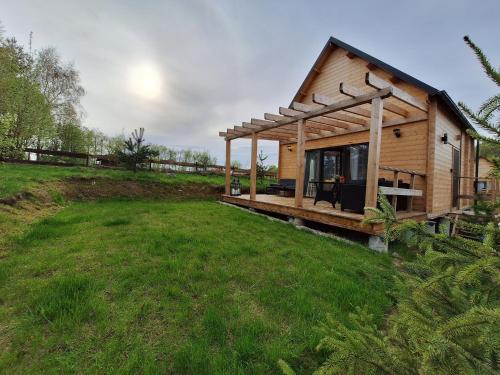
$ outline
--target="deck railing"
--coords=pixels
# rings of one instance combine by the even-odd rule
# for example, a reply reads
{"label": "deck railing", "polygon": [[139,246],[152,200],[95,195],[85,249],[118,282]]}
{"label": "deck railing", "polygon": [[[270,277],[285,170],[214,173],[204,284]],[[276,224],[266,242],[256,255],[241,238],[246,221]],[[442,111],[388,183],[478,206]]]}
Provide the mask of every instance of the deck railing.
{"label": "deck railing", "polygon": [[[397,204],[398,196],[408,197],[407,211],[413,211],[413,197],[423,197],[423,191],[415,188],[415,180],[417,176],[422,178],[426,177],[425,173],[413,170],[408,169],[385,166],[380,166],[379,168],[380,170],[393,172],[393,187],[379,187],[379,191],[383,194],[392,196],[392,204],[395,209],[397,208]],[[400,174],[410,174],[410,179],[409,188],[402,188],[398,187]]]}

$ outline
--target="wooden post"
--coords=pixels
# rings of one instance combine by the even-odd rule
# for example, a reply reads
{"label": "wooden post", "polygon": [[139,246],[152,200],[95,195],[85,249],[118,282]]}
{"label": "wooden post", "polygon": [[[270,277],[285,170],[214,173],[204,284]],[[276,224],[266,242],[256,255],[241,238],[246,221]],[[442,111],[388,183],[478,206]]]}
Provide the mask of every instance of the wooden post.
{"label": "wooden post", "polygon": [[250,199],[255,201],[256,197],[256,189],[257,171],[257,167],[256,163],[257,157],[257,133],[253,132],[252,135],[251,157],[251,161],[250,184]]}
{"label": "wooden post", "polygon": [[432,100],[429,105],[428,114],[428,124],[427,147],[427,162],[425,179],[426,179],[425,197],[426,213],[431,214],[434,210],[434,178],[435,160],[437,139],[436,134],[437,100]]}
{"label": "wooden post", "polygon": [[296,175],[295,198],[295,207],[303,207],[304,176],[305,143],[304,126],[305,128],[304,120],[300,119],[302,120],[298,120],[297,129],[297,146],[296,153],[297,151],[296,168]]}
{"label": "wooden post", "polygon": [[[413,196],[409,196],[411,197],[408,197],[408,208],[407,206],[408,212],[411,212],[413,209]],[[414,189],[415,187],[415,174],[411,174],[410,181],[410,189]]]}
{"label": "wooden post", "polygon": [[370,128],[369,145],[368,156],[366,189],[365,202],[365,207],[376,207],[377,203],[378,186],[379,166],[380,152],[382,129],[383,103],[382,98],[374,98],[372,101]]}
{"label": "wooden post", "polygon": [[230,195],[231,172],[231,142],[230,140],[226,140],[226,150],[225,171],[225,193],[226,195]]}
{"label": "wooden post", "polygon": [[[399,173],[398,171],[394,171],[393,182],[393,186],[394,188],[398,188]],[[393,206],[396,211],[397,209],[397,199],[398,197],[395,193],[392,197],[392,206]]]}

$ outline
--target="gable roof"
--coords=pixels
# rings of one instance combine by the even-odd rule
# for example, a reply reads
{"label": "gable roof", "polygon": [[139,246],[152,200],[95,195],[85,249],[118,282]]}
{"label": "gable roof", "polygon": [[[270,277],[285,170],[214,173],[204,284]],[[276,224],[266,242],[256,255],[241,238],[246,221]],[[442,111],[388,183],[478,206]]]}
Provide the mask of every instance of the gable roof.
{"label": "gable roof", "polygon": [[457,118],[463,126],[474,130],[474,128],[445,90],[439,90],[396,68],[358,49],[334,37],[330,37],[328,41],[323,49],[295,95],[290,106],[293,102],[299,100],[305,87],[315,78],[317,70],[330,53],[335,47],[339,47],[381,69],[401,80],[419,88],[426,92],[431,97],[435,97],[443,103]]}

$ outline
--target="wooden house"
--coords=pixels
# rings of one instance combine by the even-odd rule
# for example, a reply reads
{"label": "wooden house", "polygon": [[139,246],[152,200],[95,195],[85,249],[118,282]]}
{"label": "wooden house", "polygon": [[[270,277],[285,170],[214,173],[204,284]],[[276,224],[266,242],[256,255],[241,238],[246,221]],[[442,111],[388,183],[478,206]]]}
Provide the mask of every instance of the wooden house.
{"label": "wooden house", "polygon": [[495,165],[491,161],[484,157],[480,157],[478,160],[478,164],[477,166],[478,170],[477,175],[478,175],[477,182],[477,192],[481,195],[486,198],[491,197],[492,199],[496,199],[500,192],[500,187],[497,179],[492,177],[490,174]]}
{"label": "wooden house", "polygon": [[[446,92],[435,88],[333,37],[327,42],[289,106],[279,108],[279,114],[265,113],[262,119],[252,119],[218,134],[226,140],[226,191],[222,198],[226,202],[300,219],[341,227],[376,235],[381,233],[382,225],[366,225],[362,223],[366,213],[347,209],[351,203],[362,203],[364,207],[376,207],[378,193],[386,194],[398,209],[397,214],[401,219],[432,220],[471,205],[474,192],[475,158],[475,143],[466,131],[472,127]],[[293,181],[294,196],[287,196],[278,191],[273,194],[256,194],[256,167],[257,145],[260,139],[277,141],[279,145],[279,180]],[[251,140],[251,182],[250,195],[230,196],[230,184],[231,140],[245,137]],[[350,196],[351,202],[344,199],[340,205],[322,201],[314,205],[314,198],[319,189],[323,190],[332,180],[343,189],[335,192],[343,198]]]}

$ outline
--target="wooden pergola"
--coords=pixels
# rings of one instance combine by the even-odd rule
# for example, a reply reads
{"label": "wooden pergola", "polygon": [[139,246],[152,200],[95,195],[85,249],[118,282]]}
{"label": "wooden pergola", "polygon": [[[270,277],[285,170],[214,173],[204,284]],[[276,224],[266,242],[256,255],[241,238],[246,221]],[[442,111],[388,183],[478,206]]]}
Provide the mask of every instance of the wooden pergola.
{"label": "wooden pergola", "polygon": [[[369,140],[366,195],[365,206],[375,208],[377,200],[379,169],[387,169],[379,164],[382,127],[408,124],[427,120],[428,104],[400,89],[369,71],[365,77],[365,83],[370,89],[355,87],[344,82],[340,83],[339,91],[347,98],[337,101],[324,95],[313,93],[313,104],[292,103],[291,108],[279,107],[279,114],[264,113],[264,119],[253,119],[218,134],[226,140],[226,168],[225,195],[230,194],[231,163],[231,140],[241,138],[251,138],[252,145],[251,149],[250,200],[256,200],[257,146],[258,139],[278,141],[282,144],[296,144],[297,159],[296,170],[295,207],[303,207],[305,147],[307,141],[365,131],[369,131]],[[391,168],[395,175],[400,172],[415,175],[424,175],[420,172]],[[402,192],[396,186],[386,194],[399,195],[411,195],[408,191]],[[421,195],[419,190],[414,196]]]}

